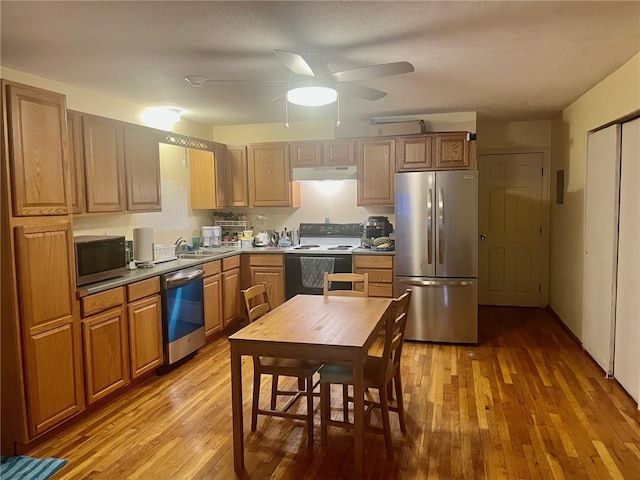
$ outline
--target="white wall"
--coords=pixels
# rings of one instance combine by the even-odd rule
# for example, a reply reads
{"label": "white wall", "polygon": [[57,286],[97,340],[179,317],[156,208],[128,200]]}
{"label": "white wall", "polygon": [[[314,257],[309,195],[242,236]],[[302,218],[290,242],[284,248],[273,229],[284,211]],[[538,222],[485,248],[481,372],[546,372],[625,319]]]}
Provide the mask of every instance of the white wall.
{"label": "white wall", "polygon": [[[592,88],[562,112],[562,116],[553,122],[552,133],[552,152],[551,159],[553,176],[557,170],[565,170],[565,196],[563,205],[556,205],[552,197],[550,236],[550,295],[549,304],[576,336],[581,339],[583,261],[584,195],[586,176],[586,148],[588,131],[640,110],[640,52],[626,63]],[[555,190],[555,182],[550,189]]]}

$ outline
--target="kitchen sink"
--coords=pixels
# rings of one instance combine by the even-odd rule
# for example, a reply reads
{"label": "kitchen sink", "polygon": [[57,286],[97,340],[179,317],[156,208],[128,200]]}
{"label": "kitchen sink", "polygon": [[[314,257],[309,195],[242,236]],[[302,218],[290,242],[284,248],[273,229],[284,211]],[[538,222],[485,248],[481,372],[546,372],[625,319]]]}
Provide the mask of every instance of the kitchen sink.
{"label": "kitchen sink", "polygon": [[176,256],[182,259],[189,259],[189,258],[193,259],[206,258],[222,254],[227,253],[232,250],[224,248],[208,248],[204,249],[201,249],[197,251],[181,253]]}

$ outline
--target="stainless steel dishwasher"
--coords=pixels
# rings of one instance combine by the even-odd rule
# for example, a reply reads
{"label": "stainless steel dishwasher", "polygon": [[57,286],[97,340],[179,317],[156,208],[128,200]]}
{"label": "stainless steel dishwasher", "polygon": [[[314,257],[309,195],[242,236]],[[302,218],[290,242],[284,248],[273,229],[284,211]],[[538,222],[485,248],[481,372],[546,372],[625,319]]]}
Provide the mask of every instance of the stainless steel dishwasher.
{"label": "stainless steel dishwasher", "polygon": [[165,365],[171,365],[192,353],[205,344],[203,292],[203,269],[199,267],[194,267],[166,274],[161,276],[161,288],[163,327],[164,361]]}

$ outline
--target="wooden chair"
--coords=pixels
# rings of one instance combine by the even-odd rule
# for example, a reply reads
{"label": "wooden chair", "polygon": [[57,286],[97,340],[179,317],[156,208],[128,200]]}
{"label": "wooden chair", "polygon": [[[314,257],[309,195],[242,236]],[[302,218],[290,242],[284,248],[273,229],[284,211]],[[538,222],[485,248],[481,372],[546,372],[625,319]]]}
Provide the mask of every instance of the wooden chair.
{"label": "wooden chair", "polygon": [[[307,425],[308,446],[313,447],[313,391],[315,386],[313,382],[313,376],[321,366],[321,363],[311,361],[290,359],[274,357],[253,356],[254,374],[251,426],[252,431],[256,431],[258,415],[275,416],[304,420]],[[261,283],[242,291],[249,322],[253,322],[271,310],[266,290],[266,284]],[[261,375],[271,375],[272,379],[270,409],[261,409],[259,403],[261,380]],[[298,379],[298,389],[293,391],[278,389],[279,376],[294,377]],[[288,412],[300,397],[307,397],[307,415]],[[292,397],[281,410],[276,410],[278,396],[287,396]]]}
{"label": "wooden chair", "polygon": [[[324,278],[323,293],[326,297],[328,295],[335,296],[360,296],[369,297],[369,286],[368,273],[361,274],[351,273],[330,273],[324,272]],[[330,290],[330,282],[352,282],[352,290]],[[362,291],[356,289],[356,284],[362,284]]]}
{"label": "wooden chair", "polygon": [[[397,412],[402,433],[406,433],[406,426],[404,416],[400,362],[409,304],[411,296],[411,290],[407,290],[403,295],[393,300],[387,312],[384,327],[385,335],[383,353],[381,357],[367,356],[364,362],[364,386],[366,390],[373,388],[378,390],[379,402],[365,397],[365,418],[369,417],[372,408],[380,408],[387,455],[392,456],[392,447],[390,427],[389,410]],[[351,427],[346,412],[344,421],[336,421],[331,419],[331,405],[330,392],[331,384],[343,384],[343,396],[345,391],[344,386],[354,385],[353,369],[348,365],[326,364],[320,369],[321,421],[321,436],[323,445],[327,444],[327,425]],[[396,401],[394,406],[390,403],[392,384],[395,384]],[[354,399],[349,397],[345,402],[343,398],[343,406]]]}

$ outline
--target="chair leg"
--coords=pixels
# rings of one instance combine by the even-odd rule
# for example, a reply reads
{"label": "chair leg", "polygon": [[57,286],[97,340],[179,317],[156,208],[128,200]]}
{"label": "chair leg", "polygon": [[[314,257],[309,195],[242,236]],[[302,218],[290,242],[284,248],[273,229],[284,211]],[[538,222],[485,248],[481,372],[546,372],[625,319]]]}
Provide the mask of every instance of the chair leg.
{"label": "chair leg", "polygon": [[254,362],[254,371],[253,394],[252,406],[251,421],[251,431],[255,431],[257,427],[257,412],[259,404],[260,387],[261,379],[261,375]]}
{"label": "chair leg", "polygon": [[278,375],[273,374],[272,378],[271,397],[271,401],[270,406],[271,410],[275,410],[276,409],[276,405],[278,388],[278,382],[279,378]]}
{"label": "chair leg", "polygon": [[307,425],[308,447],[311,448],[313,447],[314,430],[314,418],[313,395],[313,374],[311,374],[306,377],[307,415]]}
{"label": "chair leg", "polygon": [[386,386],[382,386],[379,390],[381,412],[385,442],[386,451],[389,457],[393,456],[390,425],[389,410],[387,393]]}
{"label": "chair leg", "polygon": [[406,427],[404,415],[403,395],[401,378],[399,370],[394,378],[393,383],[395,384],[396,396],[397,413],[398,413],[400,427],[403,434],[406,434]]}
{"label": "chair leg", "polygon": [[328,383],[320,383],[321,417],[321,442],[323,446],[327,446],[327,430],[328,422],[330,418],[331,402],[330,395],[330,391],[331,385]]}
{"label": "chair leg", "polygon": [[343,418],[344,422],[348,422],[349,420],[349,412],[348,414],[349,408],[348,391],[348,387],[347,383],[342,385],[343,393]]}

